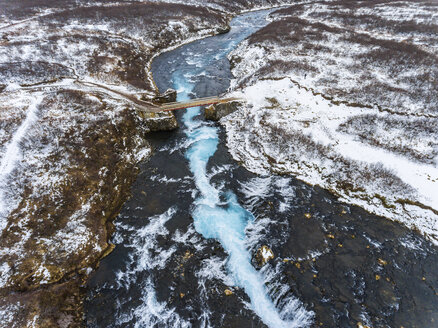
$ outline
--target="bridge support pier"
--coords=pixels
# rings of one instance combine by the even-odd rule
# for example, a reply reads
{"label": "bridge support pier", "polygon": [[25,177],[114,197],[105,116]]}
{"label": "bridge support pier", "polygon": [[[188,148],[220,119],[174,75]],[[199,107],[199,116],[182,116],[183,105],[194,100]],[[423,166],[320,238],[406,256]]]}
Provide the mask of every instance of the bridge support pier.
{"label": "bridge support pier", "polygon": [[214,121],[218,121],[223,117],[230,114],[238,109],[242,102],[238,101],[231,101],[229,102],[225,102],[211,105],[205,108],[205,119]]}

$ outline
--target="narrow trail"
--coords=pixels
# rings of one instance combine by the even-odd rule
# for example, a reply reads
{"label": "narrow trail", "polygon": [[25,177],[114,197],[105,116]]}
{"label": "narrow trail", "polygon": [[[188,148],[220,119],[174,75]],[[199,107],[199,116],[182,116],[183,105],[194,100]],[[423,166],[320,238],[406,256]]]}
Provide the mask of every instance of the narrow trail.
{"label": "narrow trail", "polygon": [[115,94],[132,103],[141,110],[152,113],[157,113],[163,111],[159,106],[147,101],[140,100],[134,96],[111,88],[107,86],[98,83],[86,81],[76,80],[75,83],[80,85],[87,86],[96,87],[100,89],[104,89],[110,93]]}

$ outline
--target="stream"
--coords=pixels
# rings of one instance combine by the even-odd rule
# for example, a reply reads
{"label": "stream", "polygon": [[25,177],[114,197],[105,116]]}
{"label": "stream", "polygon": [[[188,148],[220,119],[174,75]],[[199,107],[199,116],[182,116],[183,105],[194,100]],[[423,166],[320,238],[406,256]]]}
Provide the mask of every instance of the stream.
{"label": "stream", "polygon": [[[124,206],[115,222],[116,230],[112,240],[116,247],[110,255],[103,259],[86,286],[87,298],[84,305],[87,327],[356,327],[358,322],[374,327],[432,327],[438,325],[438,253],[436,247],[416,233],[396,223],[370,214],[360,208],[342,203],[325,190],[302,183],[291,176],[256,176],[233,161],[226,148],[226,137],[220,124],[204,121],[202,107],[175,112],[181,129],[147,135],[154,151],[151,159],[140,165],[141,172],[132,187],[132,197]],[[155,81],[161,92],[172,87],[178,91],[178,100],[219,95],[228,89],[232,76],[226,55],[240,42],[266,24],[269,10],[245,13],[232,20],[230,33],[199,40],[158,56],[151,65]],[[254,261],[254,255],[263,244],[272,249],[275,257],[260,269]]]}

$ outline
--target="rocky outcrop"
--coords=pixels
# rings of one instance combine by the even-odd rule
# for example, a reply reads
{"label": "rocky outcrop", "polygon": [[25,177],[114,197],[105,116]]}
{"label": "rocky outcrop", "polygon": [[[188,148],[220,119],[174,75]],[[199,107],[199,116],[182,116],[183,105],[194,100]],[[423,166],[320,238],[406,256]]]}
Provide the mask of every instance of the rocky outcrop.
{"label": "rocky outcrop", "polygon": [[205,108],[205,119],[214,121],[218,121],[223,117],[224,117],[234,112],[238,109],[241,104],[241,102],[237,101],[233,101],[231,102],[221,103],[209,106]]}
{"label": "rocky outcrop", "polygon": [[221,27],[217,28],[216,32],[218,33],[216,34],[225,34],[229,32],[230,31],[230,27],[228,26],[224,28]]}
{"label": "rocky outcrop", "polygon": [[[148,113],[143,111],[137,111],[137,112],[141,119],[143,127],[148,131],[152,132],[163,131],[170,131],[178,128],[178,124],[175,116],[173,112]],[[176,102],[177,96],[177,91],[172,89],[168,89],[163,93],[156,96],[152,98],[152,102],[158,105],[172,102]]]}
{"label": "rocky outcrop", "polygon": [[138,111],[138,114],[141,118],[142,123],[141,123],[144,127],[146,131],[150,132],[165,131],[169,131],[174,130],[178,128],[178,124],[174,114],[171,112],[149,113]]}
{"label": "rocky outcrop", "polygon": [[263,245],[257,251],[255,255],[253,260],[259,269],[260,268],[262,267],[272,259],[274,259],[274,255],[273,251],[268,247],[269,246]]}
{"label": "rocky outcrop", "polygon": [[[46,286],[36,290],[24,293],[12,293],[5,297],[0,299],[0,310],[9,312],[7,316],[2,316],[1,327],[22,327],[49,328],[81,327],[83,306],[84,291],[79,287],[86,282],[83,278],[74,277],[65,282]],[[19,311],[19,315],[14,315],[15,311]]]}
{"label": "rocky outcrop", "polygon": [[177,98],[177,91],[173,89],[168,89],[163,93],[154,97],[152,100],[153,103],[160,104],[174,102],[176,102]]}

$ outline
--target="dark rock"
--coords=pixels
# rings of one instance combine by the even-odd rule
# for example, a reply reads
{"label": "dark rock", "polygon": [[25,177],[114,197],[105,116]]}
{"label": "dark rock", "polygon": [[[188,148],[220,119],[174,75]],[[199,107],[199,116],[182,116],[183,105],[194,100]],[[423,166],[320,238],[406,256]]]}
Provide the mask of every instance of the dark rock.
{"label": "dark rock", "polygon": [[237,101],[231,101],[233,102],[222,103],[214,105],[208,106],[210,107],[205,108],[205,119],[214,121],[218,121],[219,120],[223,117],[230,114],[238,109],[241,102]]}
{"label": "dark rock", "polygon": [[6,87],[6,85],[2,84],[0,84],[0,92],[2,92]]}
{"label": "dark rock", "polygon": [[[149,132],[166,131],[170,131],[178,128],[178,124],[174,114],[172,112],[150,113],[143,112],[137,111],[142,120],[142,124]],[[168,89],[163,93],[153,98],[152,102],[156,104],[163,104],[165,103],[176,102],[177,96],[177,91],[173,89]],[[146,100],[143,96],[141,100]],[[148,97],[147,100],[150,101]]]}
{"label": "dark rock", "polygon": [[231,28],[229,27],[231,26],[228,26],[224,28],[222,27],[217,28],[216,32],[219,34],[225,34],[229,32]]}
{"label": "dark rock", "polygon": [[178,128],[178,124],[176,118],[172,112],[151,113],[141,112],[137,112],[142,119],[142,125],[150,132],[165,131],[169,131],[174,130]]}
{"label": "dark rock", "polygon": [[253,260],[257,266],[257,267],[261,268],[262,267],[268,262],[275,257],[273,252],[268,246],[264,245],[258,249]]}
{"label": "dark rock", "polygon": [[177,96],[177,91],[173,89],[168,89],[163,93],[153,98],[152,101],[155,103],[160,104],[172,102],[176,102]]}

